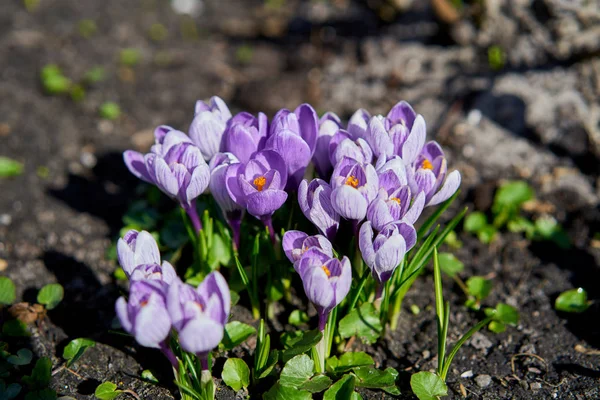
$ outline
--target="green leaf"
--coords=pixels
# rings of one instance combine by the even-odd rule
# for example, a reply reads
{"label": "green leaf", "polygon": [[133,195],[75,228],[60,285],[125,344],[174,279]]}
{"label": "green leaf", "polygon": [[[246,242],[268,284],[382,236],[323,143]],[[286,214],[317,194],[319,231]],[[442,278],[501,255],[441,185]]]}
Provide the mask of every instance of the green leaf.
{"label": "green leaf", "polygon": [[302,384],[299,389],[308,391],[312,393],[317,393],[321,392],[327,388],[331,385],[332,381],[328,376],[324,375],[316,375],[308,381]]}
{"label": "green leaf", "polygon": [[236,392],[243,388],[248,387],[249,383],[250,371],[248,366],[242,359],[238,358],[228,358],[223,366],[222,377],[223,381]]}
{"label": "green leaf", "polygon": [[510,220],[507,224],[507,228],[510,232],[517,233],[524,232],[527,237],[531,238],[534,234],[536,229],[534,223],[523,217],[519,216]]}
{"label": "green leaf", "polygon": [[354,368],[359,367],[373,365],[374,362],[371,356],[364,352],[347,352],[338,357],[332,357],[327,360],[326,365],[328,371],[336,373],[343,373],[348,371]]}
{"label": "green leaf", "polygon": [[0,399],[6,400],[10,400],[16,397],[20,392],[22,388],[19,384],[15,383],[9,384],[7,387],[4,382],[5,381],[0,380]]}
{"label": "green leaf", "polygon": [[31,336],[31,335],[26,324],[19,320],[15,319],[13,320],[9,320],[4,323],[2,327],[2,334],[11,337],[27,337]]}
{"label": "green leaf", "polygon": [[519,323],[519,314],[517,309],[509,305],[503,303],[499,303],[496,307],[495,321],[496,320],[505,324],[515,326]]}
{"label": "green leaf", "polygon": [[350,374],[346,374],[339,380],[335,383],[324,393],[323,400],[343,400],[352,399],[355,387],[355,377]]}
{"label": "green leaf", "polygon": [[591,303],[588,299],[587,292],[582,288],[568,290],[562,293],[558,296],[555,302],[555,310],[560,311],[574,313],[579,313],[583,312],[588,309]]}
{"label": "green leaf", "polygon": [[311,400],[312,396],[310,392],[302,390],[299,390],[293,387],[284,386],[277,382],[263,397],[264,400]]}
{"label": "green leaf", "polygon": [[145,370],[143,370],[141,374],[141,378],[148,382],[150,382],[154,384],[158,384],[159,382],[151,370],[147,369]]}
{"label": "green leaf", "polygon": [[216,269],[220,266],[226,266],[230,264],[232,255],[230,251],[231,247],[218,233],[214,233],[212,237],[212,241],[209,254],[208,255],[208,262],[212,270]]}
{"label": "green leaf", "polygon": [[448,396],[447,387],[443,380],[437,375],[430,372],[423,371],[412,375],[411,377],[410,384],[413,391],[419,400],[438,400],[440,396]]}
{"label": "green leaf", "polygon": [[496,215],[505,208],[518,209],[524,203],[534,198],[535,193],[532,187],[525,181],[508,181],[500,186],[495,195],[492,210]]}
{"label": "green leaf", "polygon": [[382,326],[380,321],[379,314],[375,307],[372,303],[363,303],[360,307],[353,310],[339,322],[339,333],[341,337],[345,339],[353,336],[357,336],[364,342],[368,344],[374,343],[379,337],[382,331]]}
{"label": "green leaf", "polygon": [[447,252],[439,253],[438,258],[439,265],[442,271],[449,276],[453,277],[464,270],[464,264],[452,254]]}
{"label": "green leaf", "polygon": [[43,389],[30,392],[25,396],[25,400],[53,400],[57,399],[57,395],[55,391],[51,389],[47,388]]}
{"label": "green leaf", "polygon": [[64,296],[64,290],[61,284],[56,283],[54,284],[49,284],[43,287],[40,291],[37,296],[37,302],[46,306],[46,309],[50,310],[56,307],[62,300]]}
{"label": "green leaf", "polygon": [[256,329],[249,325],[242,323],[238,321],[233,321],[225,325],[224,337],[221,344],[224,350],[230,350],[234,348],[242,343],[246,340],[252,335],[256,333]]}
{"label": "green leaf", "polygon": [[8,305],[13,303],[16,297],[16,289],[14,284],[10,278],[6,277],[0,277],[0,304]]}
{"label": "green leaf", "polygon": [[17,176],[22,174],[23,170],[23,164],[17,161],[4,156],[0,156],[0,178],[12,177]]}
{"label": "green leaf", "polygon": [[22,381],[28,385],[32,389],[37,389],[42,390],[48,386],[51,378],[51,371],[52,365],[51,360],[47,357],[43,357],[38,359],[35,366],[32,371],[31,376],[23,376]]}
{"label": "green leaf", "polygon": [[309,380],[314,374],[314,363],[309,356],[305,354],[301,354],[292,358],[286,363],[281,372],[280,379],[280,383],[285,386],[289,386],[298,388]]}
{"label": "green leaf", "polygon": [[497,321],[491,321],[488,326],[488,329],[492,332],[497,334],[506,331],[506,326],[504,323]]}
{"label": "green leaf", "polygon": [[124,281],[128,280],[128,278],[124,271],[121,267],[117,267],[114,272],[113,275],[116,280]]}
{"label": "green leaf", "polygon": [[484,213],[476,211],[471,213],[467,215],[464,221],[463,229],[467,232],[474,233],[480,232],[484,227],[488,225],[487,218]]}
{"label": "green leaf", "polygon": [[262,368],[259,372],[258,379],[262,379],[268,376],[273,370],[275,366],[279,360],[279,351],[277,350],[271,350],[268,357],[266,362]]}
{"label": "green leaf", "polygon": [[121,115],[121,111],[120,107],[117,103],[111,102],[105,102],[100,106],[99,111],[101,118],[109,120],[116,120]]}
{"label": "green leaf", "polygon": [[102,81],[106,78],[106,74],[104,68],[100,66],[96,66],[85,72],[84,79],[87,84],[92,84],[97,83]]}
{"label": "green leaf", "polygon": [[134,48],[128,48],[121,50],[119,57],[121,64],[126,66],[131,67],[135,66],[139,61],[141,57],[141,54],[139,50]]}
{"label": "green leaf", "polygon": [[323,336],[322,332],[315,330],[311,330],[313,331],[303,332],[302,335],[287,343],[289,348],[283,351],[282,356],[284,362],[299,354],[305,353],[319,343]]}
{"label": "green leaf", "polygon": [[111,382],[107,381],[99,385],[96,389],[94,393],[95,397],[101,400],[111,400],[116,398],[122,391],[117,389],[117,385]]}
{"label": "green leaf", "polygon": [[473,296],[478,300],[482,300],[488,296],[492,288],[492,282],[480,276],[473,276],[466,281],[466,285],[468,289],[469,294]]}
{"label": "green leaf", "polygon": [[7,360],[10,364],[15,365],[23,366],[24,365],[28,365],[31,361],[33,356],[32,352],[28,349],[24,348],[18,350],[16,355],[12,355],[7,358]]}
{"label": "green leaf", "polygon": [[488,244],[494,241],[495,238],[497,233],[497,229],[494,226],[490,225],[486,225],[485,227],[480,230],[477,234],[478,239],[484,244]]}
{"label": "green leaf", "polygon": [[288,322],[292,325],[297,326],[307,323],[309,321],[309,317],[307,313],[301,310],[295,309],[297,310],[292,311],[288,318]]}
{"label": "green leaf", "polygon": [[78,360],[84,353],[88,348],[95,346],[96,342],[90,339],[83,338],[75,339],[68,343],[63,352],[63,357],[67,362],[67,367],[68,367]]}
{"label": "green leaf", "polygon": [[395,381],[399,373],[394,368],[388,368],[385,370],[380,370],[370,366],[368,366],[355,368],[353,371],[358,379],[356,386],[375,389],[381,389],[391,387],[395,387]]}

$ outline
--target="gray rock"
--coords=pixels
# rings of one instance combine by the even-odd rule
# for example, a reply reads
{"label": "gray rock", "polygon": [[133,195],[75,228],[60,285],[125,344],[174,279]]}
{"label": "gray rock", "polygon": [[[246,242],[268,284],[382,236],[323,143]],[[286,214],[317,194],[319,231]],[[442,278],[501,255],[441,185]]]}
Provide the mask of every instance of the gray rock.
{"label": "gray rock", "polygon": [[475,348],[479,350],[484,350],[486,351],[493,346],[493,344],[485,335],[480,332],[476,332],[471,338],[469,343]]}
{"label": "gray rock", "polygon": [[475,379],[476,384],[481,388],[485,388],[489,386],[491,384],[492,380],[491,376],[487,375],[478,375]]}

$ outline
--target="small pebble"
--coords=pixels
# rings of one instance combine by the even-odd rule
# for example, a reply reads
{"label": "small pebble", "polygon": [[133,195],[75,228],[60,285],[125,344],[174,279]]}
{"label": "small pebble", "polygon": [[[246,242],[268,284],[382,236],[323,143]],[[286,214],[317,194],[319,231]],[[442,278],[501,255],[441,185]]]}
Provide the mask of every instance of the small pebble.
{"label": "small pebble", "polygon": [[470,378],[474,376],[472,375],[474,375],[472,370],[469,370],[464,372],[460,375],[461,377],[462,378]]}
{"label": "small pebble", "polygon": [[492,347],[493,343],[483,334],[479,332],[476,332],[472,337],[470,341],[471,346],[479,350],[486,350]]}
{"label": "small pebble", "polygon": [[534,391],[540,390],[542,387],[541,383],[537,382],[534,382],[530,384],[530,389]]}
{"label": "small pebble", "polygon": [[526,390],[529,389],[529,385],[525,380],[521,380],[520,379],[519,384],[522,388]]}
{"label": "small pebble", "polygon": [[475,379],[476,384],[481,388],[485,388],[489,386],[490,385],[492,380],[490,375],[478,375]]}
{"label": "small pebble", "polygon": [[12,220],[12,218],[10,214],[1,214],[0,217],[0,225],[7,226],[8,226],[11,224]]}

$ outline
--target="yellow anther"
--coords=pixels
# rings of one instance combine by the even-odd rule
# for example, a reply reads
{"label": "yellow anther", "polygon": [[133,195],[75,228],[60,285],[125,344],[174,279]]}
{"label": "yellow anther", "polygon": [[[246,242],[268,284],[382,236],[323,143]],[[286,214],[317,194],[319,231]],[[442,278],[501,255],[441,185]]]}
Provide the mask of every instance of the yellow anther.
{"label": "yellow anther", "polygon": [[428,159],[424,159],[421,166],[424,169],[433,170],[433,166],[431,162]]}
{"label": "yellow anther", "polygon": [[327,276],[328,277],[332,276],[331,275],[331,271],[324,265],[321,267]]}
{"label": "yellow anther", "polygon": [[346,179],[345,184],[354,187],[352,188],[357,188],[359,184],[359,183],[358,179],[354,176],[351,175]]}
{"label": "yellow anther", "polygon": [[264,176],[260,176],[256,178],[255,178],[253,182],[254,185],[260,193],[263,189],[263,188],[266,184],[266,179]]}
{"label": "yellow anther", "polygon": [[401,201],[400,199],[396,197],[392,197],[392,198],[389,199],[393,201],[394,201],[399,205],[401,205]]}

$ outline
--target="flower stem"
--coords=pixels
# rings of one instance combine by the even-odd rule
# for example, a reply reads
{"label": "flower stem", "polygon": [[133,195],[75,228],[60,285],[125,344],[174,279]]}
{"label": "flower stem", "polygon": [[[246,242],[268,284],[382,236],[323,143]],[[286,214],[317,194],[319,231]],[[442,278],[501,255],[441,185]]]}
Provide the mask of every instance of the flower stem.
{"label": "flower stem", "polygon": [[196,232],[198,232],[202,230],[202,224],[199,218],[196,208],[196,204],[195,200],[190,203],[190,204],[182,206],[186,212],[190,219],[193,225]]}
{"label": "flower stem", "polygon": [[163,353],[171,363],[174,369],[177,371],[179,370],[179,363],[177,358],[165,340],[165,341],[161,342],[160,344],[160,348]]}
{"label": "flower stem", "polygon": [[268,230],[271,241],[274,246],[276,243],[275,236],[275,232],[272,223],[272,219],[270,215],[268,216],[264,216],[260,219]]}

